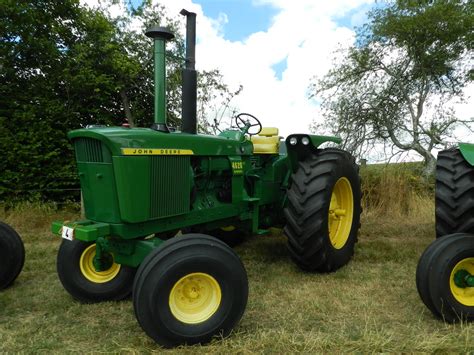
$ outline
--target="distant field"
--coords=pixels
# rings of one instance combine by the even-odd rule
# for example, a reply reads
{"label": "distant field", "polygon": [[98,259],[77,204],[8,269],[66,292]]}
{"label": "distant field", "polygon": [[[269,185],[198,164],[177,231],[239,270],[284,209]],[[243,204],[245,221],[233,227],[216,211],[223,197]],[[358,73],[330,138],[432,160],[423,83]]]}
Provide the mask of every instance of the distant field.
{"label": "distant field", "polygon": [[[431,200],[425,200],[423,213],[415,217],[396,217],[370,212],[365,214],[355,256],[351,263],[335,273],[324,275],[305,273],[296,268],[288,257],[285,238],[277,232],[272,236],[251,238],[236,249],[243,261],[248,272],[250,287],[249,304],[241,322],[228,339],[216,339],[210,345],[179,348],[171,351],[182,353],[275,352],[279,353],[304,352],[408,352],[415,351],[474,352],[473,325],[448,325],[432,317],[419,299],[414,280],[417,260],[425,247],[434,237]],[[23,207],[16,211],[0,212],[0,219],[5,220],[17,229],[25,241],[27,256],[25,268],[13,286],[0,294],[0,352],[61,352],[66,351],[109,352],[134,351],[138,352],[163,351],[145,335],[135,320],[131,301],[85,305],[72,300],[60,284],[55,271],[55,259],[60,240],[49,233],[50,220],[77,218],[76,212],[56,212],[48,207]]]}

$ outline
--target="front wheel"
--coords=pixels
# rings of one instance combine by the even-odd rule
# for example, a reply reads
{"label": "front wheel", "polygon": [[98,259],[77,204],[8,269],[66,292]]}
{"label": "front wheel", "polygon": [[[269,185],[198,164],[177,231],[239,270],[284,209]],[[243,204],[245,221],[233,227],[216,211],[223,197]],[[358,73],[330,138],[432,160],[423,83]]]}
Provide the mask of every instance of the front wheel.
{"label": "front wheel", "polygon": [[23,243],[17,232],[10,226],[0,221],[0,290],[4,289],[11,285],[23,268],[25,257],[25,252]]}
{"label": "front wheel", "polygon": [[210,341],[214,335],[227,336],[242,317],[247,303],[248,293],[248,284],[246,272],[239,258],[228,246],[214,238],[201,234],[189,234],[168,240],[147,256],[140,266],[134,283],[133,302],[136,318],[145,332],[159,344],[168,347],[184,344],[203,343]]}
{"label": "front wheel", "polygon": [[360,226],[361,198],[360,180],[358,174],[358,168],[350,154],[338,149],[328,148],[299,162],[297,171],[292,175],[292,184],[287,193],[288,201],[287,206],[284,210],[287,223],[284,230],[288,238],[288,248],[295,263],[304,270],[328,272],[333,271],[348,263],[353,254],[358,232]]}
{"label": "front wheel", "polygon": [[458,234],[451,236],[446,236],[440,239],[446,241],[442,244],[438,243],[438,252],[431,262],[431,266],[429,270],[429,286],[430,296],[439,316],[446,321],[450,322],[467,321],[474,321],[474,239],[472,234]]}
{"label": "front wheel", "polygon": [[437,238],[427,247],[419,259],[416,271],[416,284],[419,295],[421,299],[426,306],[436,317],[440,317],[440,314],[436,308],[430,294],[430,273],[440,253],[444,250],[446,246],[453,242],[451,239],[464,238],[465,234],[457,233],[458,234],[447,235],[446,238]]}
{"label": "front wheel", "polygon": [[215,229],[209,231],[194,227],[186,228],[182,233],[193,233],[204,234],[209,235],[223,242],[232,248],[238,246],[244,242],[247,236],[247,234],[243,231],[238,229],[232,225],[227,226]]}
{"label": "front wheel", "polygon": [[112,300],[116,301],[128,297],[131,293],[134,278],[136,269],[115,263],[111,254],[107,255],[110,261],[107,269],[102,271],[96,271],[93,263],[96,252],[96,244],[83,242],[78,240],[63,240],[58,252],[57,259],[57,270],[59,278],[64,288],[76,299],[80,301],[89,303]]}

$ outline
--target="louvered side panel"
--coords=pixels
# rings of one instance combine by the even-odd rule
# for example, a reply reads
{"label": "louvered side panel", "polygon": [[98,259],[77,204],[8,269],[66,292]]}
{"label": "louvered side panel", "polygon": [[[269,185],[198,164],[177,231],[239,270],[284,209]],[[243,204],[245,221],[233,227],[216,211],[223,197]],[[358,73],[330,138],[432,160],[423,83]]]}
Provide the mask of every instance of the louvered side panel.
{"label": "louvered side panel", "polygon": [[151,185],[150,218],[157,218],[181,214],[189,212],[190,202],[190,156],[157,156],[151,157],[151,177],[150,181]]}
{"label": "louvered side panel", "polygon": [[102,144],[99,140],[87,138],[80,138],[75,141],[75,145],[77,161],[84,162],[103,162],[104,160],[102,152]]}

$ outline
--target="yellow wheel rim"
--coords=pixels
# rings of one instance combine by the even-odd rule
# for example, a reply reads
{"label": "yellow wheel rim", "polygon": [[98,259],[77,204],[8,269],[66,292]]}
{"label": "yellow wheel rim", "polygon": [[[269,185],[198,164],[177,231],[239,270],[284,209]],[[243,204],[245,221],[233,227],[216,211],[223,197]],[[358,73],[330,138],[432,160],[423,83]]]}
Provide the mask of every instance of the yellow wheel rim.
{"label": "yellow wheel rim", "polygon": [[474,259],[472,256],[471,258],[467,258],[460,261],[456,265],[451,272],[450,279],[450,289],[452,294],[457,301],[462,304],[466,306],[474,306],[474,287],[468,287],[462,288],[457,286],[454,281],[454,275],[460,270],[465,270],[471,274],[474,274]]}
{"label": "yellow wheel rim", "polygon": [[353,194],[350,182],[347,178],[343,177],[336,182],[332,192],[328,219],[329,235],[331,243],[335,249],[341,249],[346,243],[349,237],[352,227],[354,204]]}
{"label": "yellow wheel rim", "polygon": [[231,225],[223,227],[220,228],[220,229],[226,232],[230,232],[235,230],[236,229],[235,226]]}
{"label": "yellow wheel rim", "polygon": [[84,277],[90,281],[94,283],[105,283],[110,281],[116,277],[120,270],[121,266],[117,263],[113,263],[110,268],[104,271],[96,271],[93,262],[96,252],[96,245],[92,244],[84,250],[81,256],[79,261],[80,269]]}
{"label": "yellow wheel rim", "polygon": [[203,322],[209,319],[217,310],[221,302],[221,289],[217,281],[211,275],[203,273],[192,273],[183,277],[175,283],[170,293],[169,300],[169,304],[171,312],[175,318],[184,323],[189,324],[195,324]]}

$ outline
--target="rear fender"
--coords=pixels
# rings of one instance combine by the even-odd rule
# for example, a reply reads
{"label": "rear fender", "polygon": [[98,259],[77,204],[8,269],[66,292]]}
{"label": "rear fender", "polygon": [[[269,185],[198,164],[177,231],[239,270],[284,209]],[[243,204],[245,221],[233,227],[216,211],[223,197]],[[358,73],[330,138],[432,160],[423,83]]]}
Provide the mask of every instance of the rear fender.
{"label": "rear fender", "polygon": [[[333,136],[324,136],[305,134],[290,134],[286,139],[285,143],[286,145],[288,158],[290,166],[293,172],[295,172],[298,166],[298,162],[303,160],[307,157],[311,155],[316,153],[320,145],[326,142],[333,142],[339,144],[342,142],[341,138]],[[303,144],[304,140],[308,142],[308,144]],[[296,138],[296,144],[291,144],[291,142],[295,142]]]}
{"label": "rear fender", "polygon": [[474,144],[463,143],[459,143],[459,148],[464,159],[472,166],[474,166]]}

